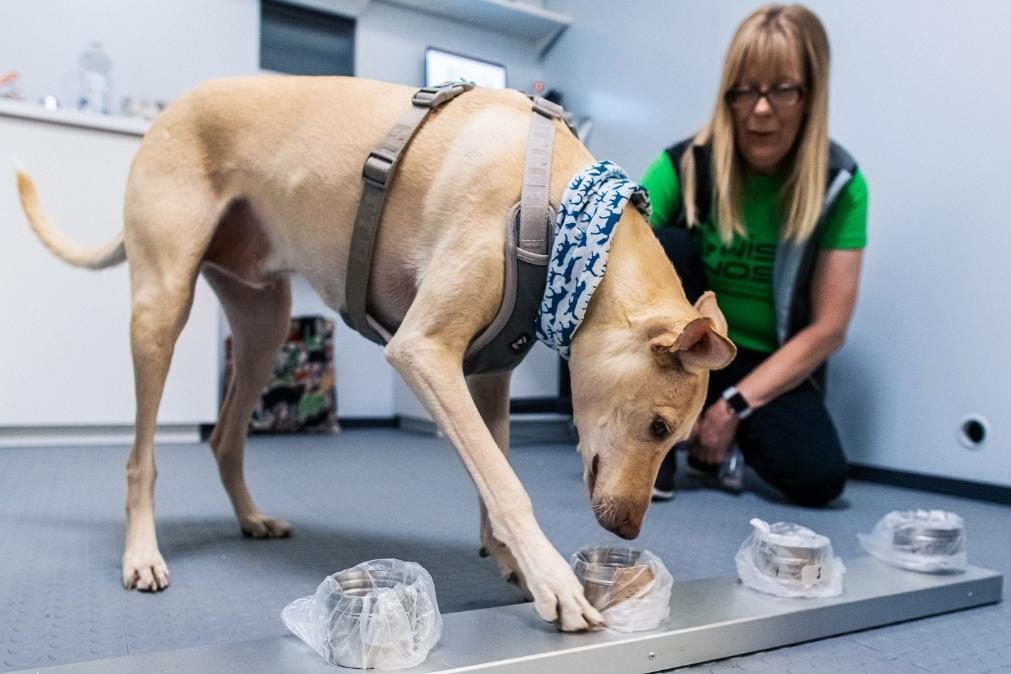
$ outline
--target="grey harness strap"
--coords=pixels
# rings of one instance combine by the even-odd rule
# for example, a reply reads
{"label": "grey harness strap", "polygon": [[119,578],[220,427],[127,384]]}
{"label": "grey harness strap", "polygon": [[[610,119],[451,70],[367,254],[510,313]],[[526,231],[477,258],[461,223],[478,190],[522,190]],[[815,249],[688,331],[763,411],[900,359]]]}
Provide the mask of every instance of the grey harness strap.
{"label": "grey harness strap", "polygon": [[535,342],[534,328],[544,290],[553,236],[555,214],[550,204],[550,184],[555,133],[554,120],[562,117],[562,107],[535,96],[526,150],[521,198],[519,203],[511,209],[506,222],[505,274],[502,304],[494,320],[470,345],[465,356],[464,371],[468,374],[510,370],[519,363]]}
{"label": "grey harness strap", "polygon": [[378,323],[367,315],[367,293],[374,248],[389,186],[403,152],[430,112],[463,93],[472,89],[474,85],[468,82],[456,82],[418,90],[412,98],[412,107],[391,129],[381,144],[368,155],[362,170],[362,192],[352,232],[347,262],[341,316],[349,326],[370,340],[383,344],[391,337]]}
{"label": "grey harness strap", "polygon": [[[554,138],[554,120],[562,118],[562,107],[535,96],[526,151],[521,199],[509,212],[506,227],[504,292],[501,305],[493,321],[470,345],[465,355],[464,372],[470,374],[509,370],[519,363],[535,342],[534,328],[545,286],[555,218],[549,201]],[[367,313],[367,291],[374,247],[388,188],[402,153],[430,111],[473,87],[471,83],[453,83],[419,91],[412,100],[412,109],[395,125],[381,145],[368,155],[362,173],[363,189],[353,229],[346,269],[345,294],[340,315],[349,326],[370,340],[384,345],[393,336]]]}

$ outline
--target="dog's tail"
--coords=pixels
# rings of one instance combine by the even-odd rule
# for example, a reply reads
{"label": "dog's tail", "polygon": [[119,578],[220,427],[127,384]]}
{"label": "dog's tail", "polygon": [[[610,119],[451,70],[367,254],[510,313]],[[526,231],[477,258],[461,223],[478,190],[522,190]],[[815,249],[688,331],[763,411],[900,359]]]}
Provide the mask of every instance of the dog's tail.
{"label": "dog's tail", "polygon": [[95,247],[86,247],[74,242],[57,229],[43,210],[33,180],[20,166],[17,170],[17,183],[21,204],[31,227],[42,242],[51,252],[64,261],[74,266],[92,269],[101,269],[121,263],[126,259],[126,254],[122,230],[113,241],[103,246]]}

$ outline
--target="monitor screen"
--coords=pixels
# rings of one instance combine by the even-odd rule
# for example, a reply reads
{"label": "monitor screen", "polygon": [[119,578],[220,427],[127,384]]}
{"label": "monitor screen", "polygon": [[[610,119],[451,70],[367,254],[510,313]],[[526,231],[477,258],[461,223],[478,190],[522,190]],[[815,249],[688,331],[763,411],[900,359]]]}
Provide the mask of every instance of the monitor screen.
{"label": "monitor screen", "polygon": [[479,86],[489,88],[506,88],[506,69],[504,65],[458,54],[435,48],[427,48],[425,56],[425,86],[434,86],[449,81],[465,80],[473,82]]}

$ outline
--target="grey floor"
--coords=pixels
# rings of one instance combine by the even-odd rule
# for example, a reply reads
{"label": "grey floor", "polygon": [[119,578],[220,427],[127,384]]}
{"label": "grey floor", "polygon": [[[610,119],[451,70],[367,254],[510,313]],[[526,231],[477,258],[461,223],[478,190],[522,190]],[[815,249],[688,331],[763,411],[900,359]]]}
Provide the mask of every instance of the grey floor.
{"label": "grey floor", "polygon": [[[126,456],[125,448],[0,449],[0,672],[285,634],[278,612],[292,599],[312,592],[323,576],[365,560],[390,556],[419,562],[433,574],[442,611],[450,612],[518,602],[519,591],[499,580],[490,560],[478,558],[476,496],[447,441],[393,430],[354,430],[332,437],[260,437],[250,440],[246,466],[251,489],[264,511],[291,519],[297,532],[291,540],[253,541],[240,536],[207,448],[201,445],[160,447],[157,492],[158,534],[172,573],[172,587],[157,596],[124,591],[119,585]],[[749,492],[736,496],[714,491],[682,469],[677,500],[652,507],[638,543],[660,555],[676,579],[693,579],[734,573],[733,556],[753,517],[800,522],[829,536],[842,558],[863,556],[855,538],[889,510],[932,506],[957,511],[968,521],[971,563],[1011,573],[1011,508],[854,481],[833,510],[808,510],[787,505],[752,480]],[[698,666],[682,671],[849,672],[970,672],[1011,671],[1011,604],[1006,603]],[[574,448],[538,432],[520,429],[514,435],[513,463],[532,496],[542,528],[566,557],[583,544],[616,540],[598,527],[590,513]]]}

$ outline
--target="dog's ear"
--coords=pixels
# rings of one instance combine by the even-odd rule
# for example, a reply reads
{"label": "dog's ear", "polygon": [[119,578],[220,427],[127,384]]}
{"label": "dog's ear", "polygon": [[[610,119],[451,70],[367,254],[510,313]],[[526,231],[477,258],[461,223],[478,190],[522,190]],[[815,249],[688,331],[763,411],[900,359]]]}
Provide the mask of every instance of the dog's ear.
{"label": "dog's ear", "polygon": [[736,346],[726,337],[727,323],[715,300],[713,293],[707,291],[694,306],[701,316],[686,323],[677,323],[671,327],[665,327],[654,332],[650,339],[650,351],[665,365],[670,365],[673,358],[677,358],[685,369],[720,369],[728,365],[736,355]]}
{"label": "dog's ear", "polygon": [[682,340],[682,349],[678,352],[683,365],[688,368],[723,369],[735,358],[737,351],[736,347],[727,336],[728,327],[727,322],[717,303],[715,294],[706,290],[693,306],[703,318],[691,322],[689,326],[704,321],[709,324],[708,329],[704,331],[698,329],[689,336],[685,330]]}
{"label": "dog's ear", "polygon": [[685,369],[694,370],[704,369],[717,370],[727,366],[736,357],[736,347],[727,337],[719,332],[714,325],[712,319],[705,317],[692,320],[682,332],[677,341],[676,353]]}
{"label": "dog's ear", "polygon": [[698,311],[700,315],[711,320],[716,331],[723,336],[727,336],[728,328],[727,322],[717,303],[715,294],[711,291],[705,291],[695,303],[694,308]]}

